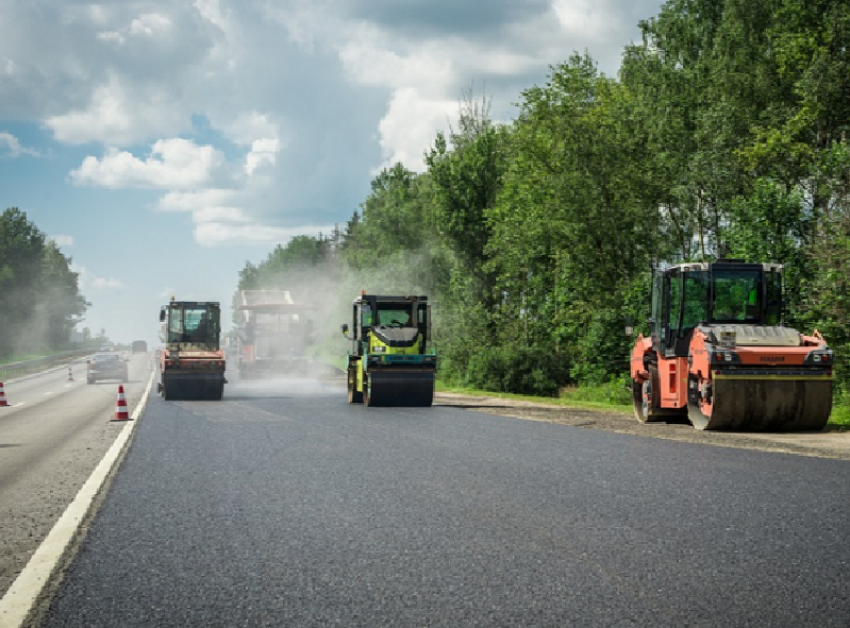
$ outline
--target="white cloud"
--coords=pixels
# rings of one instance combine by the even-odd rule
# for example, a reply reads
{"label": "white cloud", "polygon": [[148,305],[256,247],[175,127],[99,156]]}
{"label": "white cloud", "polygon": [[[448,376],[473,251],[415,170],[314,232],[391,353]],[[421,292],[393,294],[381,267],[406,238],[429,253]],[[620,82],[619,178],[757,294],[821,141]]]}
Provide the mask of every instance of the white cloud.
{"label": "white cloud", "polygon": [[[457,119],[458,102],[472,85],[492,99],[494,118],[509,121],[524,88],[544,82],[551,66],[586,48],[607,72],[617,68],[623,44],[637,33],[636,22],[655,13],[662,0],[495,0],[486,11],[449,0],[403,6],[389,0],[297,0],[236,3],[225,0],[140,0],[126,3],[10,3],[0,24],[0,75],[7,98],[0,99],[0,119],[29,120],[42,124],[58,142],[78,145],[100,143],[67,177],[74,184],[117,188],[152,188],[164,191],[153,209],[190,214],[197,242],[276,240],[288,229],[345,220],[369,192],[369,180],[376,170],[399,161],[419,172],[436,133]],[[0,139],[0,154],[12,153],[9,142]]]}
{"label": "white cloud", "polygon": [[49,237],[50,240],[54,242],[58,246],[73,246],[73,236],[57,234]]}
{"label": "white cloud", "polygon": [[[160,13],[148,13],[132,19],[129,25],[118,30],[111,30],[101,31],[96,34],[96,38],[100,41],[117,46],[125,45],[132,37],[141,37],[149,39],[169,37],[173,28],[172,19],[167,15]],[[105,15],[91,19],[96,23],[102,23],[106,21]]]}
{"label": "white cloud", "polygon": [[224,222],[235,223],[245,223],[250,222],[250,218],[246,215],[242,209],[234,207],[218,207],[213,206],[204,208],[197,209],[192,212],[192,220],[196,223]]}
{"label": "white cloud", "polygon": [[70,267],[72,271],[78,273],[79,284],[81,292],[85,292],[88,290],[94,291],[115,290],[123,289],[124,285],[122,281],[116,278],[106,278],[97,276],[84,267],[76,264],[72,263]]}
{"label": "white cloud", "polygon": [[236,224],[225,222],[209,222],[196,225],[195,238],[198,243],[205,246],[211,246],[227,244],[274,245],[279,244],[283,245],[295,236],[307,234],[314,235],[320,232],[329,234],[333,231],[334,225],[316,226],[312,225],[289,228],[274,227],[257,223],[249,224]]}
{"label": "white cloud", "polygon": [[249,146],[259,138],[269,138],[278,140],[280,136],[278,124],[271,120],[271,116],[252,110],[238,115],[234,120],[224,119],[220,121],[216,120],[216,124],[227,138],[239,145]]}
{"label": "white cloud", "polygon": [[455,64],[456,57],[452,53],[453,46],[447,46],[445,42],[416,42],[414,46],[403,40],[395,40],[372,26],[365,25],[358,29],[353,29],[347,42],[339,46],[339,58],[350,79],[356,83],[369,86],[399,87],[414,86],[426,91],[441,91],[458,80]]}
{"label": "white cloud", "polygon": [[102,32],[98,32],[96,36],[99,41],[117,46],[124,44],[126,38],[120,32],[116,31],[104,31]]}
{"label": "white cloud", "polygon": [[180,138],[155,141],[149,156],[142,160],[125,151],[119,151],[113,148],[107,149],[102,159],[91,156],[86,157],[80,167],[69,174],[70,180],[77,185],[92,185],[113,188],[152,188],[181,189],[201,187],[211,184],[217,171],[224,167],[225,162],[223,154],[211,146],[199,146],[188,140]]}
{"label": "white cloud", "polygon": [[384,161],[378,170],[400,162],[410,169],[421,172],[425,170],[424,153],[427,148],[432,145],[438,130],[447,130],[449,120],[457,117],[457,102],[448,100],[438,100],[430,101],[424,98],[414,88],[403,88],[395,92],[386,114],[379,123],[380,141]]}
{"label": "white cloud", "polygon": [[182,211],[187,212],[198,211],[208,207],[229,205],[236,200],[236,194],[234,190],[214,188],[191,191],[170,191],[158,199],[154,208],[159,211]]}
{"label": "white cloud", "polygon": [[73,144],[88,143],[94,141],[110,146],[121,146],[135,143],[147,139],[153,131],[181,131],[189,121],[176,103],[170,87],[162,85],[152,85],[139,82],[134,84],[125,77],[112,73],[107,82],[94,87],[87,108],[47,117],[43,123],[53,132],[56,141]]}
{"label": "white cloud", "polygon": [[337,14],[338,5],[334,6],[325,0],[290,0],[285,3],[265,3],[262,8],[265,17],[282,26],[286,32],[288,40],[305,52],[312,53],[321,45],[330,32],[335,32],[339,28]]}
{"label": "white cloud", "polygon": [[200,15],[223,31],[228,30],[228,23],[221,10],[219,0],[195,0],[193,4],[194,8],[198,11]]}
{"label": "white cloud", "polygon": [[616,5],[606,1],[592,0],[553,0],[552,7],[561,26],[567,33],[577,36],[587,37],[591,41],[603,40],[623,27],[622,20],[618,17],[619,13]]}
{"label": "white cloud", "polygon": [[38,157],[40,154],[37,150],[23,146],[17,138],[11,134],[6,132],[0,132],[0,157],[5,156],[15,158],[25,155]]}
{"label": "white cloud", "polygon": [[166,15],[159,13],[148,13],[133,19],[128,30],[131,35],[151,37],[168,34],[172,27],[172,20]]}
{"label": "white cloud", "polygon": [[181,192],[171,191],[161,197],[153,207],[159,211],[183,212],[190,213],[194,226],[194,240],[204,246],[213,246],[225,244],[273,244],[284,243],[295,235],[307,233],[315,234],[319,232],[330,233],[334,227],[326,225],[322,227],[308,226],[288,228],[270,226],[254,213],[244,208],[252,206],[252,198],[256,195],[262,195],[265,188],[262,184],[259,190],[249,187],[245,190],[213,189]]}
{"label": "white cloud", "polygon": [[276,158],[277,154],[280,150],[280,144],[279,140],[271,138],[264,138],[253,142],[251,152],[246,156],[245,163],[245,170],[248,175],[253,174],[256,169],[264,165],[274,166],[276,162]]}

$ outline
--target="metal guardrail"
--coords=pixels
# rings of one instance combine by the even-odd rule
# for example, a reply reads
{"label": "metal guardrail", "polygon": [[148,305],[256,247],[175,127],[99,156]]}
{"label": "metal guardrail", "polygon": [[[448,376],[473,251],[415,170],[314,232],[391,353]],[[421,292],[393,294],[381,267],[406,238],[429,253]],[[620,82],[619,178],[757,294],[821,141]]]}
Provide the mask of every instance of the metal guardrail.
{"label": "metal guardrail", "polygon": [[4,364],[0,364],[0,382],[12,378],[39,372],[68,362],[74,359],[93,354],[95,350],[89,349],[70,351],[35,359]]}

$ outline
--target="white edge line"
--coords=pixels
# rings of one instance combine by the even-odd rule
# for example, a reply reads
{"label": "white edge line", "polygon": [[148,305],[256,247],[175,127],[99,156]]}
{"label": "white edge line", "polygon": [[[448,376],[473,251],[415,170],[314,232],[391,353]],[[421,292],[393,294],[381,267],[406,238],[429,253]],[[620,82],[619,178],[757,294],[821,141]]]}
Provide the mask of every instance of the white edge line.
{"label": "white edge line", "polygon": [[88,512],[94,500],[116,461],[129,440],[146,405],[156,372],[152,372],[146,389],[140,402],[135,408],[129,425],[125,425],[108,451],[33,555],[30,560],[0,601],[0,625],[10,628],[22,626],[34,604]]}

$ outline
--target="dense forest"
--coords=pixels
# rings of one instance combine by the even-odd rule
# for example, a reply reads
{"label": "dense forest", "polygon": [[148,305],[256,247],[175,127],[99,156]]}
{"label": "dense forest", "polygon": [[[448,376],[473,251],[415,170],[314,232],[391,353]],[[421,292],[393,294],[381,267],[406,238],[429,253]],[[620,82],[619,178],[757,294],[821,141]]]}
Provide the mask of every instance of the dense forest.
{"label": "dense forest", "polygon": [[88,305],[79,291],[78,274],[70,269],[71,259],[63,255],[55,244],[28,219],[25,213],[16,208],[9,208],[0,215],[0,292],[3,296],[0,312],[0,359],[70,348],[70,333],[85,311]]}
{"label": "dense forest", "polygon": [[[840,402],[850,403],[850,93],[850,3],[821,0],[669,0],[657,16],[640,24],[643,41],[625,48],[618,78],[604,77],[588,53],[553,66],[545,85],[528,87],[519,97],[516,120],[502,125],[490,120],[487,94],[463,94],[458,125],[424,149],[428,170],[417,175],[399,164],[380,173],[352,219],[334,233],[298,237],[241,270],[239,288],[289,288],[306,301],[322,293],[339,300],[329,327],[345,321],[346,304],[359,292],[429,294],[435,303],[435,329],[443,381],[491,390],[552,395],[567,385],[618,385],[628,376],[628,354],[633,340],[623,335],[624,317],[647,320],[651,268],[684,261],[710,261],[721,255],[786,265],[786,323],[803,331],[820,330],[838,355],[835,372]],[[341,353],[347,348],[341,337],[333,339]]]}

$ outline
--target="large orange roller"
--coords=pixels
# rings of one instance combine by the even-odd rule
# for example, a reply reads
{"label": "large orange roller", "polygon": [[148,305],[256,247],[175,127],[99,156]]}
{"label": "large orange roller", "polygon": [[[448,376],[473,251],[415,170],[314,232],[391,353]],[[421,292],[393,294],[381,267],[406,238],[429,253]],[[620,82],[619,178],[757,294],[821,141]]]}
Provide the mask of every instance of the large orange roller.
{"label": "large orange roller", "polygon": [[783,266],[776,264],[757,264],[736,260],[719,260],[713,263],[678,264],[653,273],[651,330],[650,337],[638,336],[631,355],[631,375],[635,414],[638,421],[690,421],[696,429],[762,431],[821,430],[827,423],[831,410],[833,353],[817,330],[809,337],[783,324]]}

